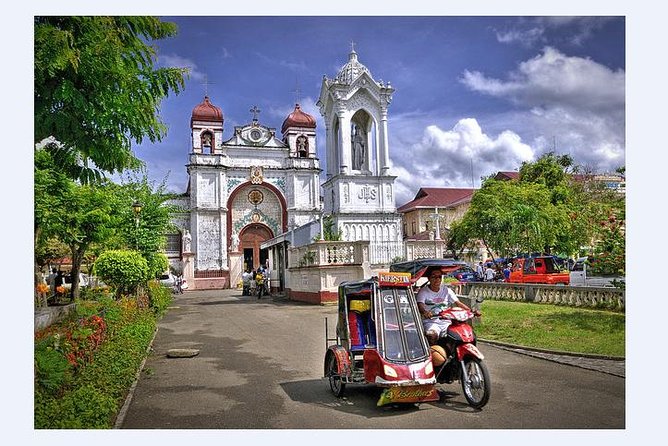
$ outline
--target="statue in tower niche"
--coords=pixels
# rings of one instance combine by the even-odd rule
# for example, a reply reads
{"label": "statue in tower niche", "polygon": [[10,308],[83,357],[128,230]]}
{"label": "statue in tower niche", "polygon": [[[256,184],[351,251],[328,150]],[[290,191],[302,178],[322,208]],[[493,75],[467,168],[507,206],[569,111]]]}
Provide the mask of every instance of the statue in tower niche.
{"label": "statue in tower niche", "polygon": [[183,252],[191,252],[191,242],[192,238],[189,231],[186,228],[184,231],[182,245],[183,243]]}
{"label": "statue in tower niche", "polygon": [[359,131],[359,127],[355,126],[354,135],[352,139],[352,164],[353,170],[361,170],[364,168],[366,159],[364,138]]}

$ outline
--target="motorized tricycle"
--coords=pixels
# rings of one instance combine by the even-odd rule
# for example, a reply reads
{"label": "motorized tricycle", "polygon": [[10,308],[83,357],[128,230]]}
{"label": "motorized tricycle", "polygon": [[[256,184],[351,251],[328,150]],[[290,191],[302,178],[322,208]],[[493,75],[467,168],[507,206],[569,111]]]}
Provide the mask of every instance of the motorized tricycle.
{"label": "motorized tricycle", "polygon": [[[476,300],[470,303],[471,311],[459,307],[442,308],[433,318],[447,319],[450,323],[444,336],[439,337],[431,348],[436,379],[438,383],[451,383],[457,380],[461,382],[463,393],[470,406],[480,409],[487,404],[491,391],[491,382],[489,372],[486,365],[483,361],[484,356],[477,347],[477,340],[472,324],[474,317],[479,317],[480,313],[477,308],[480,301]],[[446,259],[423,259],[417,261],[407,262],[391,265],[390,271],[405,271],[411,273],[411,282],[417,285],[419,279],[431,268],[439,268],[444,275],[456,268],[463,262]]]}
{"label": "motorized tricycle", "polygon": [[390,403],[416,403],[439,400],[430,349],[425,338],[420,317],[413,294],[410,273],[381,273],[377,277],[367,280],[341,283],[338,290],[338,319],[335,338],[329,338],[326,318],[325,325],[326,351],[324,365],[324,376],[328,378],[331,390],[336,397],[344,396],[347,383],[374,384],[384,388],[377,405],[381,406]]}

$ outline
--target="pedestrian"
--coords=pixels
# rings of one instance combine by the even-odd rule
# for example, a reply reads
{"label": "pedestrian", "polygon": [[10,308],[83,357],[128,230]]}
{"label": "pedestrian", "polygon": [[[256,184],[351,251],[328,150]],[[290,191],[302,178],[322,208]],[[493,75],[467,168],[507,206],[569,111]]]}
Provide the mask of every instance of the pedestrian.
{"label": "pedestrian", "polygon": [[56,275],[54,279],[54,285],[55,289],[56,289],[64,284],[64,276],[62,270],[58,270]]}
{"label": "pedestrian", "polygon": [[52,296],[56,293],[55,289],[56,287],[55,283],[55,279],[57,275],[57,268],[53,267],[50,274],[49,275],[46,280],[50,288],[50,292]]}
{"label": "pedestrian", "polygon": [[495,275],[495,271],[492,267],[491,263],[489,263],[485,271],[485,281],[488,282],[493,282],[494,280]]}
{"label": "pedestrian", "polygon": [[264,269],[265,283],[265,291],[267,296],[270,296],[270,292],[271,288],[270,280],[271,276],[270,275],[271,271],[269,267],[269,261],[267,258]]}
{"label": "pedestrian", "polygon": [[476,267],[476,272],[477,280],[480,281],[484,281],[484,270],[482,261],[480,261],[478,265]]}
{"label": "pedestrian", "polygon": [[510,263],[509,262],[503,270],[504,280],[505,282],[509,282],[510,275],[512,264]]}

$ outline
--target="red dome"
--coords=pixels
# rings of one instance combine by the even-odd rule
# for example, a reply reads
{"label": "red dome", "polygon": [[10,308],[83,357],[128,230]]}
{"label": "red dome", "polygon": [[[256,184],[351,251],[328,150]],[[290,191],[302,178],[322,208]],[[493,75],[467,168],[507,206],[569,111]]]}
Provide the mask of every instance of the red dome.
{"label": "red dome", "polygon": [[299,104],[296,104],[294,110],[285,120],[282,126],[281,132],[284,133],[290,127],[295,127],[316,128],[316,122],[314,118],[310,115],[302,111]]}
{"label": "red dome", "polygon": [[204,96],[204,101],[199,104],[193,109],[191,119],[191,125],[193,121],[223,122],[223,117],[222,110],[216,106],[211,103],[208,96]]}

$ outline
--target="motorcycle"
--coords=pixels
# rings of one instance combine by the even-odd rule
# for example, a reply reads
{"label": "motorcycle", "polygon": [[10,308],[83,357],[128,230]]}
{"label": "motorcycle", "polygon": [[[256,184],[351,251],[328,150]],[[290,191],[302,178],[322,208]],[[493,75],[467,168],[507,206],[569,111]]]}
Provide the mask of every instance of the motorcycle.
{"label": "motorcycle", "polygon": [[257,273],[256,278],[256,283],[257,299],[261,299],[264,293],[265,294],[266,294],[265,283],[265,277],[263,273]]}
{"label": "motorcycle", "polygon": [[[440,360],[434,361],[436,379],[438,383],[451,383],[457,380],[461,382],[463,393],[470,406],[479,409],[486,405],[490,397],[491,383],[489,372],[486,365],[483,361],[484,356],[476,346],[476,337],[472,327],[469,323],[475,316],[480,316],[479,312],[473,312],[455,307],[451,307],[439,313],[438,318],[451,320],[451,324],[447,327],[447,334],[438,339],[436,345],[441,347],[445,353],[445,357],[442,357],[442,352],[438,355]],[[432,351],[440,352],[432,346]],[[432,353],[432,360],[436,355]],[[438,361],[443,364],[437,365]]]}

